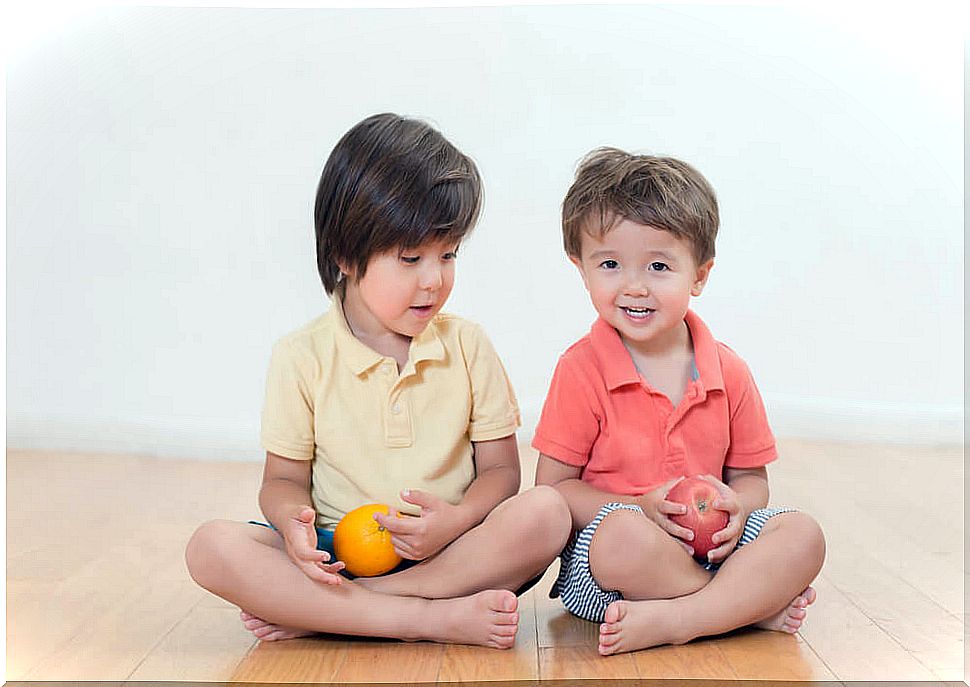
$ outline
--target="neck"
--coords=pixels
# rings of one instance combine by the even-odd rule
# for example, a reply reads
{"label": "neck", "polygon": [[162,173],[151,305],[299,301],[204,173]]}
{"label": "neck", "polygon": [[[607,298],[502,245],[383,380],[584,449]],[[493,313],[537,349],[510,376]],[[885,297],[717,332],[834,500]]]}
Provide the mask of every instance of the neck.
{"label": "neck", "polygon": [[621,341],[636,363],[638,358],[642,359],[674,357],[691,350],[691,339],[689,329],[685,321],[681,321],[678,326],[673,328],[661,338],[645,343],[631,341],[621,336]]}

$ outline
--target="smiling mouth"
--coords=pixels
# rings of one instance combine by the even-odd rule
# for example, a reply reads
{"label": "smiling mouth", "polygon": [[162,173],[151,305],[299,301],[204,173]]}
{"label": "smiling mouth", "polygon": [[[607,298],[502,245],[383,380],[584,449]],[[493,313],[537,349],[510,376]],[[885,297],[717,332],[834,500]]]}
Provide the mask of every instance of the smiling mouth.
{"label": "smiling mouth", "polygon": [[633,319],[644,319],[650,316],[655,311],[649,308],[627,307],[620,306],[620,309]]}

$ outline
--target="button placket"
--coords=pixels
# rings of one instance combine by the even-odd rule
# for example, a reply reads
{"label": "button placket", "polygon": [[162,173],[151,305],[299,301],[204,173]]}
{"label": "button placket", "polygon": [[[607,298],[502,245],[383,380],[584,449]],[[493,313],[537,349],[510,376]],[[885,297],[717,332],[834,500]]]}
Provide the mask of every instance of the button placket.
{"label": "button placket", "polygon": [[413,430],[411,423],[404,378],[395,375],[394,379],[387,392],[386,410],[387,426],[386,440],[389,446],[410,446],[413,441]]}

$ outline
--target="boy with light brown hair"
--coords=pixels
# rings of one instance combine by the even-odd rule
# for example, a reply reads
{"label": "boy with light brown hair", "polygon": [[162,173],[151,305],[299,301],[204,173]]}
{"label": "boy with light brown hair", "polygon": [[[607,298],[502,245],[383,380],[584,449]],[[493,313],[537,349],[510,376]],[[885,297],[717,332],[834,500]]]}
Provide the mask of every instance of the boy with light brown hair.
{"label": "boy with light brown hair", "polygon": [[[561,555],[560,575],[553,589],[570,612],[600,624],[599,652],[605,655],[726,632],[747,625],[796,633],[816,595],[810,584],[821,568],[825,549],[823,533],[812,517],[790,508],[767,508],[769,493],[766,465],[778,457],[763,403],[748,366],[732,349],[715,340],[702,320],[689,309],[690,298],[700,296],[713,268],[719,216],[715,193],[705,178],[690,165],[672,158],[630,154],[615,148],[600,148],[583,159],[562,206],[564,249],[579,271],[598,316],[589,333],[565,351],[558,363],[532,444],[540,453],[535,484],[555,486],[569,503],[574,533]],[[728,525],[714,536],[715,547],[702,562],[693,559],[692,532],[670,519],[687,509],[665,497],[678,480],[701,474],[719,490],[714,506],[729,513]]]}

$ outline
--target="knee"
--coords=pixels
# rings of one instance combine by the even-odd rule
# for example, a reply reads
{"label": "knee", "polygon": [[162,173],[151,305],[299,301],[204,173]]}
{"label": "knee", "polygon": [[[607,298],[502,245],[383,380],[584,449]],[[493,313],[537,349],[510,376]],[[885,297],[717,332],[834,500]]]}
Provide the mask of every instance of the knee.
{"label": "knee", "polygon": [[657,547],[662,537],[669,537],[642,514],[628,510],[617,510],[606,516],[598,527],[591,540],[589,550],[590,568],[594,577],[603,589],[621,589],[631,570],[642,570],[657,558]]}
{"label": "knee", "polygon": [[185,562],[191,577],[201,586],[210,590],[218,570],[222,568],[226,553],[232,539],[236,533],[236,523],[224,520],[214,520],[205,523],[196,529],[186,545],[185,556]]}
{"label": "knee", "polygon": [[825,559],[826,547],[824,533],[818,522],[811,516],[806,513],[800,511],[784,514],[784,525],[786,532],[786,540],[797,546],[807,563],[814,568],[814,575],[819,572]]}
{"label": "knee", "polygon": [[522,510],[535,525],[533,529],[537,535],[537,545],[550,556],[555,556],[563,549],[571,533],[571,519],[569,507],[565,499],[555,488],[545,485],[539,485],[519,494],[523,501]]}

